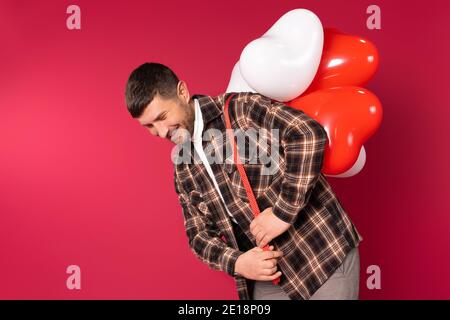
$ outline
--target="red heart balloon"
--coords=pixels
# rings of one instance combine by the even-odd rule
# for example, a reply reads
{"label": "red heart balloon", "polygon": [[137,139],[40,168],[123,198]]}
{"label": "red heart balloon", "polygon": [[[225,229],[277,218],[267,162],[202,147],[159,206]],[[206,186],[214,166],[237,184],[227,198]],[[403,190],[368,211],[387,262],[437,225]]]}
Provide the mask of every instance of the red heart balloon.
{"label": "red heart balloon", "polygon": [[380,102],[376,96],[369,91],[363,88],[351,86],[345,86],[320,90],[297,98],[286,103],[288,105],[294,108],[301,110],[311,117],[318,121],[325,129],[328,135],[328,144],[325,151],[323,163],[322,173],[331,175],[335,175],[343,173],[352,167],[358,157],[361,148],[368,138],[370,138],[380,126],[382,118],[382,107]]}
{"label": "red heart balloon", "polygon": [[366,84],[374,74],[379,64],[379,58],[377,49],[371,42],[358,36],[354,36],[345,34],[336,29],[328,28],[324,32],[324,44],[321,61],[316,75],[308,89],[301,95],[305,95],[314,91],[329,88],[340,86],[362,86]]}

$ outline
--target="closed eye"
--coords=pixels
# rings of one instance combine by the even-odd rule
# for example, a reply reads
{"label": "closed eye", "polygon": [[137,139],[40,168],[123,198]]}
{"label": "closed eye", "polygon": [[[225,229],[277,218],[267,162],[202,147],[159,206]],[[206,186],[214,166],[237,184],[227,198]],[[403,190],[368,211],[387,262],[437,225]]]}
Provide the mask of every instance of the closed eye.
{"label": "closed eye", "polygon": [[[153,122],[157,121],[161,121],[166,119],[167,115],[167,111],[160,113],[157,117]],[[153,124],[151,123],[147,123],[149,124],[145,124],[144,126],[149,128],[153,127]]]}
{"label": "closed eye", "polygon": [[159,117],[158,118],[156,121],[165,120],[167,116],[167,112],[165,112]]}

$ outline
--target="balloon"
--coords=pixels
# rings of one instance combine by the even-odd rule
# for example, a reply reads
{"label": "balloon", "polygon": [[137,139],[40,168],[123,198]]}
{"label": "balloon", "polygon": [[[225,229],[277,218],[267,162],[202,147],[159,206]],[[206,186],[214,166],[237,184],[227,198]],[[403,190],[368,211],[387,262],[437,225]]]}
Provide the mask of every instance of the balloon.
{"label": "balloon", "polygon": [[250,42],[241,53],[239,63],[240,73],[247,84],[257,92],[278,101],[286,101],[296,98],[309,87],[315,76],[320,63],[323,46],[324,37],[322,25],[318,17],[311,11],[304,9],[295,9],[286,13],[261,37]]}
{"label": "balloon", "polygon": [[345,34],[336,29],[326,28],[324,36],[324,43],[322,57],[315,78],[304,94],[305,95],[314,91],[339,86],[345,86],[349,85],[356,86],[364,86],[373,76],[379,64],[379,56],[376,47],[369,41],[358,36],[354,36]]}
{"label": "balloon", "polygon": [[373,76],[379,64],[379,56],[376,47],[369,41],[360,37],[346,34],[335,28],[328,28],[323,31],[320,21],[314,13],[304,9],[296,9],[285,14],[260,38],[249,43],[244,49],[239,60],[234,66],[226,92],[257,92],[274,100],[283,101],[288,105],[301,109],[324,125],[330,141],[325,151],[323,173],[331,177],[349,177],[358,174],[364,167],[366,160],[366,152],[363,144],[377,129],[381,123],[382,113],[381,104],[373,94],[362,88]]}
{"label": "balloon", "polygon": [[235,65],[233,69],[229,84],[226,90],[227,93],[232,92],[256,92],[255,90],[251,88],[248,84],[242,77],[240,70],[239,61],[235,64]]}
{"label": "balloon", "polygon": [[360,154],[363,145],[374,133],[380,126],[382,117],[382,109],[381,104],[377,97],[369,91],[363,88],[351,86],[345,86],[316,91],[307,95],[299,97],[286,103],[292,107],[301,110],[321,124],[326,130],[328,137],[328,143],[325,150],[322,173],[329,175],[336,175],[344,173],[351,168],[356,162]]}
{"label": "balloon", "polygon": [[350,169],[341,174],[335,175],[325,175],[327,176],[339,178],[345,178],[353,176],[359,173],[363,168],[365,164],[366,160],[366,152],[364,146],[362,146],[357,160],[356,161]]}
{"label": "balloon", "polygon": [[[326,28],[324,32],[324,46],[321,61],[316,75],[311,85],[302,95],[305,96],[312,92],[323,89],[350,85],[355,86],[362,86],[366,84],[374,74],[379,64],[379,56],[376,47],[369,41],[360,37],[348,35],[335,28]],[[339,174],[326,174],[327,176],[343,178],[353,176],[357,174],[363,169],[366,159],[366,152],[364,146],[362,146],[357,159],[347,171]],[[325,173],[328,170],[324,169]]]}

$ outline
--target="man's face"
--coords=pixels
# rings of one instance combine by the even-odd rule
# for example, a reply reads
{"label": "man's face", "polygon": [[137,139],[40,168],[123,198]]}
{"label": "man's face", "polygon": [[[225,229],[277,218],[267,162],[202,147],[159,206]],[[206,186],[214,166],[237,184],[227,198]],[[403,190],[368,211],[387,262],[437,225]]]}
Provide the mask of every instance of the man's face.
{"label": "man's face", "polygon": [[138,119],[139,123],[147,128],[152,135],[167,139],[176,144],[182,143],[191,138],[193,132],[195,116],[195,112],[193,106],[189,104],[187,100],[182,96],[177,96],[174,98],[166,99],[157,94],[145,109],[142,115]]}

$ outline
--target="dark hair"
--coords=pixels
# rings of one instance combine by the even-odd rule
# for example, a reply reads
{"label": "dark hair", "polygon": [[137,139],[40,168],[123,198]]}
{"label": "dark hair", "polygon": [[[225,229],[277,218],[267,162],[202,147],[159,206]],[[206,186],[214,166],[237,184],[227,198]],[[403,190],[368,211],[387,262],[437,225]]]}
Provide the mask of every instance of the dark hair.
{"label": "dark hair", "polygon": [[127,107],[133,118],[140,117],[146,107],[153,99],[158,94],[165,98],[172,98],[176,96],[176,91],[179,80],[173,71],[165,65],[157,63],[145,63],[132,71],[127,82],[125,94]]}

